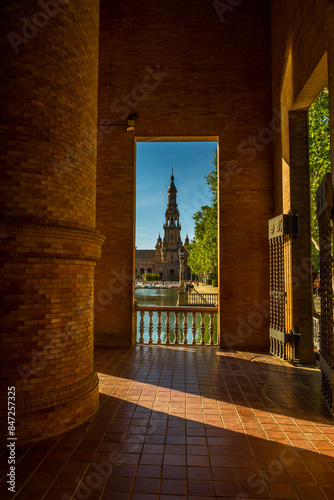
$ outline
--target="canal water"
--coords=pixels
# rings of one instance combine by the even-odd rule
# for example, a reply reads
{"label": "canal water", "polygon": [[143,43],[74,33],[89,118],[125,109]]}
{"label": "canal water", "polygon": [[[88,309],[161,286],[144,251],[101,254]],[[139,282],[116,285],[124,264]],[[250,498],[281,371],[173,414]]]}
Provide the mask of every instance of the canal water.
{"label": "canal water", "polygon": [[[176,306],[178,298],[178,289],[163,289],[159,288],[153,289],[143,289],[135,289],[135,297],[139,305],[146,306]],[[193,339],[192,328],[192,314],[188,313],[187,317],[188,321],[187,343],[191,344]],[[196,342],[201,343],[201,315],[198,313],[196,317]],[[175,318],[174,313],[171,313],[170,318],[170,342],[174,344],[175,338],[174,328],[175,324]],[[179,319],[179,342],[183,344],[183,334],[184,314],[180,312]],[[209,330],[210,317],[207,313],[205,316],[205,343],[209,343],[210,339]],[[153,343],[156,343],[157,339],[157,313],[153,312]],[[162,328],[161,331],[161,338],[163,344],[166,339],[165,331],[166,319],[166,315],[164,312],[161,317]],[[144,318],[145,324],[144,342],[148,343],[148,334],[149,316],[146,311]],[[140,338],[140,312],[137,312],[137,342]],[[213,341],[217,344],[217,316],[215,313],[214,320],[215,331]]]}
{"label": "canal water", "polygon": [[163,288],[148,289],[142,288],[144,289],[135,289],[135,297],[138,301],[138,305],[147,306],[176,306],[178,297],[178,289],[161,289]]}

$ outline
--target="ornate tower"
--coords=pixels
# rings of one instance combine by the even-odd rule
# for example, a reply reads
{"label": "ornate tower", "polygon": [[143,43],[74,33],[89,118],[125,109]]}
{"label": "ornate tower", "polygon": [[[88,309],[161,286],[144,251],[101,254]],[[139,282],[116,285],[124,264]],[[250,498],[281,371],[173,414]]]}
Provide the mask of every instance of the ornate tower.
{"label": "ornate tower", "polygon": [[173,168],[172,170],[172,174],[170,178],[171,182],[168,188],[168,199],[167,208],[165,214],[164,235],[163,243],[162,247],[163,261],[172,264],[178,263],[178,250],[182,244],[180,232],[181,231],[181,227],[179,219],[179,212],[177,206],[177,190],[174,183]]}
{"label": "ornate tower", "polygon": [[162,260],[162,240],[160,234],[159,235],[155,248],[155,261],[156,263],[160,263]]}
{"label": "ornate tower", "polygon": [[177,190],[174,183],[173,168],[170,180],[170,184],[167,191],[168,193],[168,197],[167,208],[165,213],[164,234],[163,239],[159,236],[156,246],[155,255],[155,260],[157,267],[157,272],[160,274],[161,278],[173,281],[178,280],[179,274],[179,257],[178,252],[182,244],[180,232],[181,230],[180,217],[177,205]]}

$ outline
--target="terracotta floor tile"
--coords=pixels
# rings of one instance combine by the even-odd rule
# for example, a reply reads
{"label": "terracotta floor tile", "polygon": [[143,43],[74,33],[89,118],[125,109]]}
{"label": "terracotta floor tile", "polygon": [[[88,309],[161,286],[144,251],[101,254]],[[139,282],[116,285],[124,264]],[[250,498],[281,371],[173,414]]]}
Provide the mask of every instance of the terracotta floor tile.
{"label": "terracotta floor tile", "polygon": [[[15,499],[22,500],[31,500],[32,498],[35,500],[41,500],[45,494],[48,488],[47,486],[41,487],[42,486],[32,485],[25,485],[23,489],[16,489],[17,493],[15,497]],[[13,498],[13,494],[8,495],[9,491],[5,488],[5,496],[0,498],[8,499],[8,500]]]}
{"label": "terracotta floor tile", "polygon": [[226,497],[232,497],[237,498],[238,495],[240,495],[240,487],[239,483],[235,482],[214,481],[215,492],[217,496]]}
{"label": "terracotta floor tile", "polygon": [[204,467],[188,466],[187,470],[187,474],[189,481],[198,480],[202,480],[211,481],[212,479],[212,475],[211,468],[209,467]]}
{"label": "terracotta floor tile", "polygon": [[251,448],[247,445],[243,445],[245,446],[230,446],[230,451],[233,457],[238,456],[250,457],[253,458],[253,452]]}
{"label": "terracotta floor tile", "polygon": [[252,480],[247,482],[240,482],[241,490],[246,498],[249,498],[266,499],[270,498],[270,494],[265,483],[257,479],[253,481]]}
{"label": "terracotta floor tile", "polygon": [[164,445],[162,444],[144,444],[142,451],[143,454],[162,454],[164,450]]}
{"label": "terracotta floor tile", "polygon": [[214,488],[214,483],[210,480],[197,480],[193,479],[188,481],[188,494],[193,495],[201,496],[202,497],[206,496],[210,497],[214,497],[215,493]]}
{"label": "terracotta floor tile", "polygon": [[[15,478],[16,485],[21,486],[23,486],[29,479],[32,473],[31,471],[22,471],[18,469],[16,469]],[[2,486],[3,482],[6,484],[7,484],[8,476],[6,476],[6,479],[1,481],[0,483]],[[4,471],[4,474],[8,473],[6,472],[8,471]]]}
{"label": "terracotta floor tile", "polygon": [[158,494],[159,490],[160,481],[159,479],[145,478],[136,478],[134,482],[133,488],[133,492],[140,493]]}
{"label": "terracotta floor tile", "polygon": [[181,495],[177,494],[170,495],[160,494],[159,500],[186,500],[188,498],[188,500],[189,500],[189,497],[186,496],[188,495]]}
{"label": "terracotta floor tile", "polygon": [[[139,493],[133,493],[131,497],[131,500],[158,500],[159,496],[160,495],[155,494]],[[112,498],[110,498],[110,500],[115,500]]]}
{"label": "terracotta floor tile", "polygon": [[198,456],[194,455],[191,455],[187,456],[187,465],[190,466],[200,466],[207,467],[210,465],[210,461],[208,456],[202,455]]}
{"label": "terracotta floor tile", "polygon": [[313,475],[319,484],[322,485],[333,486],[334,484],[334,471],[313,471]]}
{"label": "terracotta floor tile", "polygon": [[[45,500],[58,500],[63,497],[64,498],[68,499],[72,498],[73,495],[75,490],[71,489],[64,488],[61,489],[61,490],[52,488],[48,490],[45,496]],[[100,496],[101,492],[98,492],[98,499]],[[90,498],[92,498],[91,492],[90,494]]]}
{"label": "terracotta floor tile", "polygon": [[52,484],[52,488],[55,489],[71,489],[73,492],[81,481],[81,480],[84,476],[84,474],[71,474],[61,473],[55,480]]}
{"label": "terracotta floor tile", "polygon": [[186,480],[172,479],[162,479],[161,482],[161,488],[160,492],[161,494],[176,495],[186,495],[187,491],[187,485]]}
{"label": "terracotta floor tile", "polygon": [[125,477],[133,477],[135,474],[137,468],[137,464],[122,463],[114,466],[110,474],[110,475],[114,476]]}
{"label": "terracotta floor tile", "polygon": [[136,477],[153,478],[159,478],[161,474],[161,470],[162,470],[161,466],[155,465],[139,465],[136,473]]}
{"label": "terracotta floor tile", "polygon": [[37,485],[42,488],[46,488],[50,487],[56,478],[56,474],[45,473],[41,472],[34,472],[36,473],[32,474],[26,484],[27,484],[28,487],[33,487],[31,486]]}
{"label": "terracotta floor tile", "polygon": [[233,459],[236,467],[239,468],[257,468],[258,465],[256,460],[254,459],[256,458],[239,456],[234,456]]}
{"label": "terracotta floor tile", "polygon": [[235,467],[234,459],[230,456],[229,456],[210,455],[210,460],[212,467],[224,467],[228,468]]}
{"label": "terracotta floor tile", "polygon": [[211,456],[232,457],[230,449],[228,446],[208,446],[208,454]]}
{"label": "terracotta floor tile", "polygon": [[[188,434],[186,441],[187,445],[195,445],[206,446],[207,440],[204,436],[189,436]],[[208,438],[208,443],[210,439],[212,439],[213,438]],[[217,438],[217,442],[219,439],[220,438]]]}
{"label": "terracotta floor tile", "polygon": [[322,488],[324,492],[328,499],[332,500],[333,498],[334,500],[334,485],[329,486],[325,485],[321,487]]}
{"label": "terracotta floor tile", "polygon": [[[240,486],[249,499],[267,498],[295,500],[317,500],[334,498],[334,420],[323,404],[317,382],[308,378],[303,381],[303,371],[275,358],[265,357],[266,362],[250,362],[254,354],[210,349],[180,350],[174,347],[158,348],[142,346],[123,351],[96,348],[95,355],[101,386],[100,410],[80,427],[58,437],[18,449],[17,482],[28,482],[14,499],[54,500],[60,491],[71,495],[80,480],[81,487],[91,485],[89,500],[176,500],[235,499],[240,492]],[[258,380],[270,384],[270,393],[276,404],[263,400]],[[0,451],[0,471],[3,477],[7,469],[7,463]],[[300,392],[293,387],[290,381],[298,381]],[[263,477],[268,481],[270,493],[263,481]],[[99,476],[96,467],[100,467],[102,471]],[[319,378],[318,372],[313,371],[314,376]]]}
{"label": "terracotta floor tile", "polygon": [[312,439],[311,441],[314,447],[319,450],[324,450],[322,451],[327,452],[327,450],[331,450],[332,452],[334,449],[334,445],[330,442],[327,440],[318,440]]}
{"label": "terracotta floor tile", "polygon": [[214,480],[223,481],[223,482],[228,481],[232,481],[236,482],[237,480],[236,469],[228,467],[212,467],[212,476]]}
{"label": "terracotta floor tile", "polygon": [[163,467],[162,472],[162,478],[169,479],[186,479],[187,470],[185,466],[175,465],[166,465],[166,463]]}
{"label": "terracotta floor tile", "polygon": [[179,466],[185,466],[186,464],[186,456],[184,455],[172,455],[165,454],[163,458],[163,461],[164,465],[169,465],[174,466],[172,465]]}
{"label": "terracotta floor tile", "polygon": [[132,487],[133,482],[133,478],[128,478],[113,476],[111,477],[110,477],[106,484],[106,490],[114,492],[130,492]]}
{"label": "terracotta floor tile", "polygon": [[263,483],[264,479],[261,470],[258,468],[237,468],[236,471],[238,478],[240,482],[257,481],[262,481]]}
{"label": "terracotta floor tile", "polygon": [[150,453],[143,453],[140,458],[139,463],[142,465],[161,465],[162,463],[163,455],[159,455]]}
{"label": "terracotta floor tile", "polygon": [[186,453],[186,446],[184,445],[166,445],[165,448],[165,453],[168,454],[185,455]]}
{"label": "terracotta floor tile", "polygon": [[[129,493],[121,492],[113,492],[106,490],[103,494],[101,498],[101,500],[129,500]],[[91,497],[89,497],[89,500],[91,500]]]}
{"label": "terracotta floor tile", "polygon": [[186,439],[185,435],[167,435],[166,440],[166,444],[170,445],[168,444],[174,445],[179,444],[183,445],[186,443]]}
{"label": "terracotta floor tile", "polygon": [[272,484],[268,486],[273,499],[296,500],[300,499],[293,485],[291,484]]}
{"label": "terracotta floor tile", "polygon": [[205,445],[187,445],[186,449],[187,453],[187,455],[208,455],[208,447]]}
{"label": "terracotta floor tile", "polygon": [[315,485],[306,485],[296,484],[295,487],[299,495],[301,500],[324,500],[327,498],[326,497],[320,487]]}

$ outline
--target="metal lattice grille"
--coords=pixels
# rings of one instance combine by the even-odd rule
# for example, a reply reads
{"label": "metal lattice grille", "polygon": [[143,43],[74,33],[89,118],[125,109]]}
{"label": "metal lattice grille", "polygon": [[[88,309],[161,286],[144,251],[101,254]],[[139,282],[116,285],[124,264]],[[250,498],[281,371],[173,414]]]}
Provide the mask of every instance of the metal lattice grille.
{"label": "metal lattice grille", "polygon": [[289,212],[289,214],[283,214],[269,221],[270,274],[270,353],[285,360],[297,357],[297,344],[299,340],[299,335],[294,333],[292,322],[292,295],[290,283],[291,283],[291,237],[298,235],[298,216]]}
{"label": "metal lattice grille", "polygon": [[333,299],[332,276],[331,248],[332,226],[330,217],[327,210],[324,210],[318,218],[319,230],[320,258],[320,287],[321,309],[321,325],[320,329],[321,333],[320,340],[321,367],[322,371],[322,391],[328,404],[332,407],[333,403],[332,396],[332,388],[333,382],[332,378],[333,338]]}
{"label": "metal lattice grille", "polygon": [[269,244],[270,246],[270,327],[281,332],[285,332],[285,284],[284,261],[284,236],[280,236],[271,239]]}

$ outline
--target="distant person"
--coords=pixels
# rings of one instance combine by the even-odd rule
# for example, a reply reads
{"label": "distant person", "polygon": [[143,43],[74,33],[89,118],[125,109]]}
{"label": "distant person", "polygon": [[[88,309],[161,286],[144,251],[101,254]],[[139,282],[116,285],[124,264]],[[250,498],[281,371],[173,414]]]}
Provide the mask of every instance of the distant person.
{"label": "distant person", "polygon": [[318,274],[318,277],[314,280],[314,284],[313,286],[316,298],[318,298],[320,294],[320,279]]}

